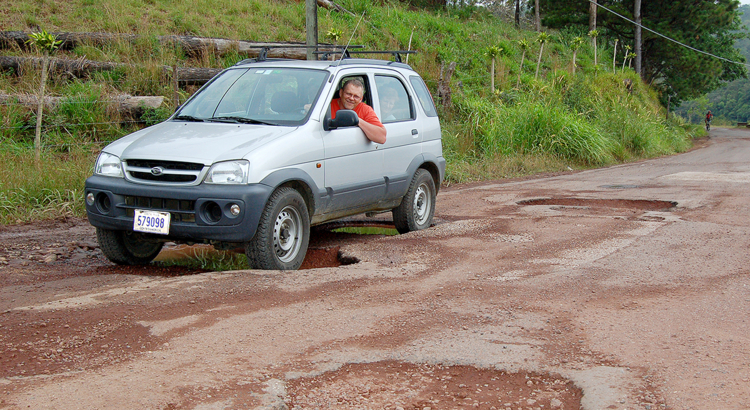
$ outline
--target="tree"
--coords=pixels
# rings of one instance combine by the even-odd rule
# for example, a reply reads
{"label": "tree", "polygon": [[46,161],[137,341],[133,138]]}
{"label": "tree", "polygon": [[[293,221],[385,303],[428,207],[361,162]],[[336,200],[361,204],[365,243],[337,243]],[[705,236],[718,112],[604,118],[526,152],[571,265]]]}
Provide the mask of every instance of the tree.
{"label": "tree", "polygon": [[584,38],[579,36],[580,37],[575,37],[572,41],[573,56],[572,60],[573,64],[573,72],[575,75],[576,69],[576,64],[577,66],[576,59],[578,50],[582,47],[585,42]]}
{"label": "tree", "polygon": [[535,0],[535,4],[534,8],[535,16],[534,23],[535,21],[535,30],[538,32],[542,31],[541,30],[541,26],[540,7],[539,0]]}
{"label": "tree", "polygon": [[494,79],[495,81],[495,66],[496,58],[500,56],[503,52],[502,48],[498,46],[490,46],[485,50],[485,55],[491,59],[491,79],[490,83],[492,92],[496,91],[495,90]]}
{"label": "tree", "polygon": [[631,54],[632,47],[629,45],[625,45],[623,55],[624,53],[624,58],[622,66],[622,70],[624,73],[624,69],[625,65],[626,64],[630,54]]}
{"label": "tree", "polygon": [[616,38],[614,43],[613,62],[613,72],[615,72],[616,66],[617,44],[618,46],[619,39]]}
{"label": "tree", "polygon": [[520,87],[521,76],[522,74],[524,61],[526,52],[527,52],[530,47],[530,45],[528,41],[524,39],[518,41],[518,45],[521,50],[522,50],[522,54],[521,61],[519,67],[518,79],[516,88]]}
{"label": "tree", "polygon": [[[618,38],[623,42],[634,45],[636,70],[638,70],[639,50],[641,63],[641,79],[660,90],[664,104],[668,94],[672,95],[672,103],[678,105],[681,101],[704,94],[727,82],[748,75],[744,65],[721,60],[692,50],[644,29],[640,48],[636,40],[637,30],[634,24],[602,9],[606,7],[634,21],[638,20],[639,16],[634,16],[637,0],[598,0],[597,30],[603,37]],[[742,63],[746,60],[733,47],[734,41],[745,35],[741,30],[737,0],[696,1],[692,0],[653,0],[641,3],[640,18],[644,26],[690,47],[733,61]],[[590,4],[589,0],[540,0],[544,13],[543,24],[550,28],[577,30],[581,32],[588,27]]]}
{"label": "tree", "polygon": [[547,33],[543,32],[542,32],[538,34],[536,42],[540,43],[540,49],[537,64],[535,75],[535,79],[539,78],[538,77],[540,67],[541,63],[542,54],[543,54],[544,45],[548,40],[549,42],[550,37]]}
{"label": "tree", "polygon": [[597,13],[598,9],[597,4],[597,0],[594,0],[590,2],[589,7],[589,31],[592,31],[597,29]]}
{"label": "tree", "polygon": [[44,56],[43,60],[38,101],[37,117],[34,144],[35,148],[35,159],[38,165],[40,159],[41,143],[41,130],[47,74],[51,54],[58,49],[62,41],[57,39],[54,35],[50,34],[44,30],[40,32],[29,34],[29,39],[27,43],[42,51]]}
{"label": "tree", "polygon": [[588,35],[592,38],[592,43],[594,51],[594,66],[598,66],[597,53],[598,49],[597,44],[597,38],[599,35],[599,31],[595,29],[596,30],[593,30],[589,31]]}

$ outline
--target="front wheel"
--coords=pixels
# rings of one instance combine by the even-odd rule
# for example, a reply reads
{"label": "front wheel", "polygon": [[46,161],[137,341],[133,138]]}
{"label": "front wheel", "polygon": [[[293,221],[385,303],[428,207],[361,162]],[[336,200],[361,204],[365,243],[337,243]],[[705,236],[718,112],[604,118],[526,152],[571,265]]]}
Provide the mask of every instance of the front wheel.
{"label": "front wheel", "polygon": [[399,233],[405,233],[428,228],[431,224],[434,214],[436,198],[436,190],[435,183],[430,173],[424,169],[418,169],[413,178],[406,194],[402,200],[400,205],[392,210],[393,216],[394,224]]}
{"label": "front wheel", "polygon": [[98,243],[103,254],[111,261],[117,264],[124,265],[145,265],[151,262],[159,253],[163,246],[163,242],[149,240],[142,234],[130,231],[121,231],[98,228],[96,230]]}
{"label": "front wheel", "polygon": [[310,223],[309,214],[303,197],[295,189],[284,187],[274,192],[266,205],[262,214],[254,237],[246,244],[245,252],[251,267],[256,269],[277,270],[295,270],[299,268],[304,260],[308,246],[310,234]]}

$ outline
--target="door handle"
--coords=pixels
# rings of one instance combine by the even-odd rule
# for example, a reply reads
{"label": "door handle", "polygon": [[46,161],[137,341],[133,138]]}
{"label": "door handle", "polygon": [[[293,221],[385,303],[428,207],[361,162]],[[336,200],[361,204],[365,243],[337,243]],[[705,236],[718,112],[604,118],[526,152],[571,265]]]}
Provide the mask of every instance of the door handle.
{"label": "door handle", "polygon": [[416,129],[412,129],[411,133],[412,135],[416,135],[418,134],[418,130]]}

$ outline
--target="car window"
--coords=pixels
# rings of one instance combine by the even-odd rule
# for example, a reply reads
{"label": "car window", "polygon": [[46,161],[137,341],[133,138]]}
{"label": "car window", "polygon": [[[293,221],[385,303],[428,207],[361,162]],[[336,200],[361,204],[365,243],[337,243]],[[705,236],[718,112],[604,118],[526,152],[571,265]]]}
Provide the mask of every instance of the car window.
{"label": "car window", "polygon": [[438,115],[436,110],[430,93],[421,77],[417,76],[410,76],[409,79],[417,95],[420,104],[428,117],[437,117]]}
{"label": "car window", "polygon": [[258,68],[227,70],[219,77],[205,87],[179,111],[177,118],[192,117],[199,119],[212,121],[259,122],[282,125],[298,125],[307,119],[309,105],[313,103],[321,91],[328,74],[323,70],[281,68],[277,69]]}
{"label": "car window", "polygon": [[376,75],[375,79],[381,116],[381,122],[385,123],[402,121],[414,119],[415,117],[411,101],[404,85],[398,78],[392,76]]}

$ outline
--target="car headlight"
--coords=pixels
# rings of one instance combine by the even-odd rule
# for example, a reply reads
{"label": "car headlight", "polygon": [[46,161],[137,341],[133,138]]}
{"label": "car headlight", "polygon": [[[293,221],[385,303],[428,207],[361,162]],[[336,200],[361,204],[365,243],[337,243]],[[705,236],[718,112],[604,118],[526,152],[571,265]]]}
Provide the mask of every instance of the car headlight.
{"label": "car headlight", "polygon": [[103,152],[102,152],[97,159],[94,171],[95,174],[98,175],[123,178],[123,173],[120,158],[116,156]]}
{"label": "car headlight", "polygon": [[216,163],[209,170],[204,181],[211,184],[246,184],[248,180],[249,162],[245,160],[240,160],[236,161],[231,161]]}

